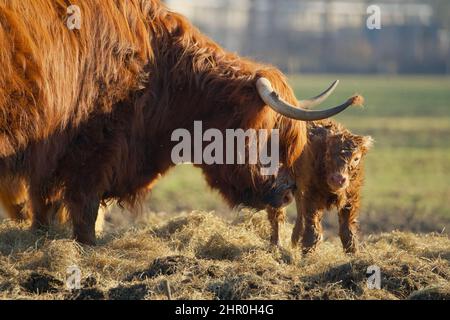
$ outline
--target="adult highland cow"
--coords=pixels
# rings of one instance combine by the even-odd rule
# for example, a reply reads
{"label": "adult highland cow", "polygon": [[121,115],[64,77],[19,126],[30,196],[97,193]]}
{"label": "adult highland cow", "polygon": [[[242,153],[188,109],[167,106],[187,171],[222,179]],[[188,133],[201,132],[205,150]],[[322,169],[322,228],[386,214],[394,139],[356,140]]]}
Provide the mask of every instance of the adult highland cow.
{"label": "adult highland cow", "polygon": [[[282,161],[289,166],[299,156],[307,140],[304,122],[295,120],[315,120],[333,116],[352,104],[352,98],[341,106],[325,111],[310,111],[296,107],[305,107],[320,103],[330,94],[335,85],[316,99],[298,102],[282,74],[274,68],[247,60],[225,51],[198,31],[183,17],[170,11],[157,0],[121,0],[109,1],[87,0],[46,0],[18,1],[0,0],[0,170],[1,178],[24,178],[28,187],[34,227],[44,226],[48,223],[46,214],[55,199],[62,200],[72,219],[75,239],[83,243],[95,243],[94,226],[100,202],[111,199],[132,203],[172,166],[171,151],[174,145],[170,136],[175,129],[184,128],[191,131],[195,120],[202,121],[204,129],[215,128],[223,132],[227,129],[280,129],[280,148]],[[240,204],[261,209],[273,203],[280,203],[277,198],[283,195],[275,177],[261,175],[260,165],[200,165],[210,186],[218,190],[232,206]],[[81,14],[80,29],[71,30],[66,26],[68,5],[77,5]]]}

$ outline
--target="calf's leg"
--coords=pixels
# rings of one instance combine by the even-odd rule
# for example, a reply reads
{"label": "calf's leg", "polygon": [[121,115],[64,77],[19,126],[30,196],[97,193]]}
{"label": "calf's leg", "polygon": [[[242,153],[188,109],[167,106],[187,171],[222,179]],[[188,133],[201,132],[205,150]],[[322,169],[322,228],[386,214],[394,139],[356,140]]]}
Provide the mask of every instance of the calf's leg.
{"label": "calf's leg", "polygon": [[306,207],[303,212],[304,214],[303,218],[304,224],[304,228],[302,241],[303,253],[306,254],[314,251],[322,240],[323,238],[323,232],[321,222],[323,214],[323,211],[312,207]]}
{"label": "calf's leg", "polygon": [[357,207],[353,204],[347,204],[346,206],[339,210],[339,233],[344,250],[347,253],[356,253],[358,250],[358,219],[358,212]]}
{"label": "calf's leg", "polygon": [[284,222],[285,220],[285,209],[280,209],[268,208],[267,210],[268,214],[268,218],[270,222],[271,226],[272,233],[271,234],[271,239],[270,241],[272,245],[276,246],[280,246],[280,242],[279,229],[280,223]]}

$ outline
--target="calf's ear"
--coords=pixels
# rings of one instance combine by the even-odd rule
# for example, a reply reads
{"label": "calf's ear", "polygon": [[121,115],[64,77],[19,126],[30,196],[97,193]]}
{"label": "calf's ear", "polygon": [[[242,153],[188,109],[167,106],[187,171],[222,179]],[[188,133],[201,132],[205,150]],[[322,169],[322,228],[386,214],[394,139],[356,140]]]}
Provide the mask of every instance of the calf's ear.
{"label": "calf's ear", "polygon": [[362,146],[365,150],[366,151],[370,150],[373,146],[375,142],[374,139],[370,136],[366,136],[362,137]]}

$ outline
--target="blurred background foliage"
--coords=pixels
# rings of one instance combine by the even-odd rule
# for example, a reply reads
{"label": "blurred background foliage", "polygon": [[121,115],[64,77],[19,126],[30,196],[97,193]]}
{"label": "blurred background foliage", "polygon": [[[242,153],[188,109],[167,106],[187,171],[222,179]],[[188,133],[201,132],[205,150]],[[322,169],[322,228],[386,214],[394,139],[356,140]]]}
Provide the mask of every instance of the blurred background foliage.
{"label": "blurred background foliage", "polygon": [[[321,73],[450,73],[450,2],[445,0],[387,0],[374,2],[361,0],[196,0],[189,1],[178,0],[166,0],[169,7],[186,14],[199,28],[228,49],[274,64],[290,73],[306,72]],[[381,15],[381,30],[371,30],[366,27],[369,16],[368,9],[373,3],[379,7]]]}

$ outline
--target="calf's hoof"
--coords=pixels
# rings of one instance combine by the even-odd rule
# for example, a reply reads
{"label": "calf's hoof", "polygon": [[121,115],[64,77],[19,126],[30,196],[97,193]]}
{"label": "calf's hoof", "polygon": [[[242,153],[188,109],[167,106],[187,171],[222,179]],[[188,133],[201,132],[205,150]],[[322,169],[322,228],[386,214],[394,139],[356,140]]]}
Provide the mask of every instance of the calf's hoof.
{"label": "calf's hoof", "polygon": [[299,239],[291,239],[291,246],[293,249],[297,249],[299,246]]}
{"label": "calf's hoof", "polygon": [[345,246],[343,248],[345,253],[348,254],[355,254],[359,252],[359,246],[356,244],[351,244],[353,245]]}
{"label": "calf's hoof", "polygon": [[279,239],[277,238],[271,238],[270,243],[272,247],[281,247],[281,244]]}
{"label": "calf's hoof", "polygon": [[312,247],[303,247],[302,250],[302,254],[305,255],[312,254],[316,252],[316,248],[318,247],[314,246]]}
{"label": "calf's hoof", "polygon": [[319,245],[322,243],[323,239],[323,235],[321,234],[314,234],[314,236],[304,236],[302,243],[302,251],[304,255],[309,254],[315,252]]}

